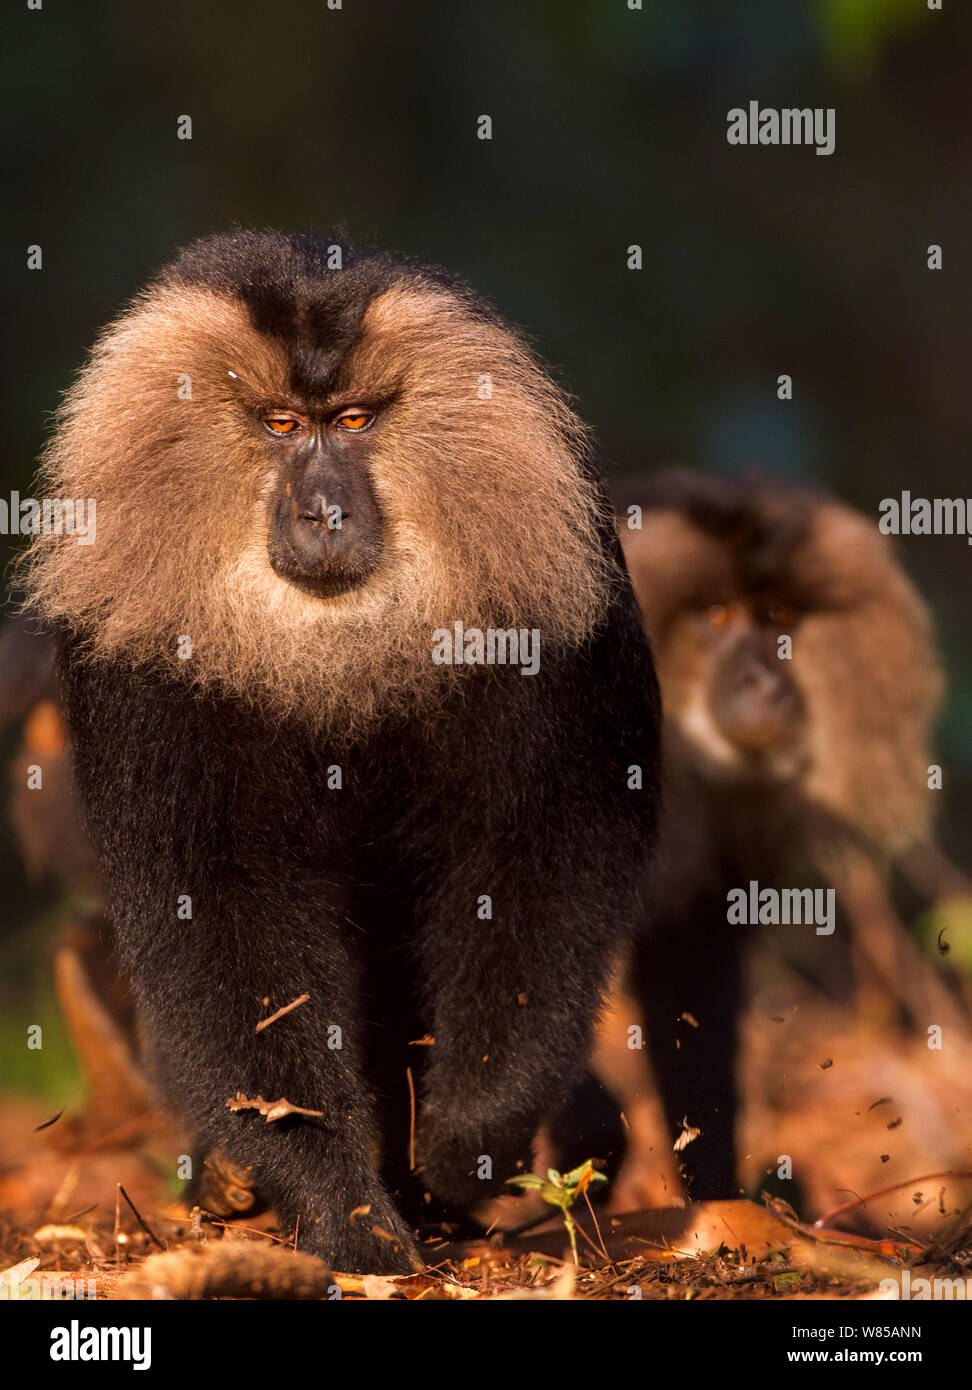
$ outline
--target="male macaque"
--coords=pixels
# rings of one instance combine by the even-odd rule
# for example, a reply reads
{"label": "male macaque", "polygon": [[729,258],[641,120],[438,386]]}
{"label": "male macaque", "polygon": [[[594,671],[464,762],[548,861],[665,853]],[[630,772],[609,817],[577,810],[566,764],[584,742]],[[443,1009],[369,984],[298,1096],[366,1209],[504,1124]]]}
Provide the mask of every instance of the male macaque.
{"label": "male macaque", "polygon": [[[666,786],[658,875],[658,919],[635,953],[634,984],[644,1006],[648,1048],[673,1138],[684,1120],[702,1133],[679,1154],[692,1197],[726,1197],[736,1191],[734,1063],[746,928],[731,924],[726,907],[730,889],[803,889],[837,877],[836,916],[840,933],[842,871],[862,858],[882,865],[926,832],[932,798],[927,788],[927,740],[940,681],[927,612],[874,523],[827,499],[768,481],[726,481],[678,473],[660,478],[635,498],[644,509],[641,530],[620,523],[626,558],[654,647],[663,697]],[[827,950],[831,936],[814,936],[817,950]],[[773,929],[815,934],[812,926]]]}
{"label": "male macaque", "polygon": [[[155,1072],[167,1098],[190,1119],[203,1145],[249,1171],[286,1224],[300,1220],[300,1246],[347,1270],[404,1270],[417,1258],[407,1212],[428,1193],[461,1209],[528,1167],[536,1125],[584,1068],[608,966],[638,921],[656,810],[658,713],[652,665],[608,508],[586,455],[583,432],[560,393],[518,337],[466,288],[439,272],[342,246],[337,270],[333,239],[241,232],[200,241],[183,252],[103,334],[67,400],[45,463],[45,494],[98,499],[97,544],[41,535],[29,558],[29,597],[57,634],[61,682],[80,790]],[[434,633],[464,628],[540,633],[539,667],[434,662]],[[301,1108],[281,1119],[227,1103],[238,1096]],[[417,1092],[416,1172],[410,1171],[410,1068]],[[631,765],[642,767],[642,790],[630,787]],[[309,996],[258,1032],[258,1022]]]}

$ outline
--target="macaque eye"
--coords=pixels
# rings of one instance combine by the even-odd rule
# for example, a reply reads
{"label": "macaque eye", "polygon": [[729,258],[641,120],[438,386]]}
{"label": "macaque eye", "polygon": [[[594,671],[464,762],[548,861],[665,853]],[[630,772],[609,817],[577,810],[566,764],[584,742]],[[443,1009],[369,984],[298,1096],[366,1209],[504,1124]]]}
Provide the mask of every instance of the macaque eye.
{"label": "macaque eye", "polygon": [[745,616],[746,611],[743,604],[735,600],[728,600],[727,602],[713,604],[708,607],[706,614],[709,625],[716,628],[725,628],[742,620]]}
{"label": "macaque eye", "polygon": [[773,624],[785,627],[791,624],[796,616],[795,610],[791,605],[781,604],[776,604],[769,608],[767,614],[768,620]]}
{"label": "macaque eye", "polygon": [[350,408],[341,412],[335,419],[333,423],[338,427],[350,431],[359,432],[369,427],[375,418],[373,413],[357,408]]}
{"label": "macaque eye", "polygon": [[290,417],[284,416],[271,416],[264,417],[264,423],[271,432],[278,435],[286,435],[297,431],[300,427],[297,421]]}

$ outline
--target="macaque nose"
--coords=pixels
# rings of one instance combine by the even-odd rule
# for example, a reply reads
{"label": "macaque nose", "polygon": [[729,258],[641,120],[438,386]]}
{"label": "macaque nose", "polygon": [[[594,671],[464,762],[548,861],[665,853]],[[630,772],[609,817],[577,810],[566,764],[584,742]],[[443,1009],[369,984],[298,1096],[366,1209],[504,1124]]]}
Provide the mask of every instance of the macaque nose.
{"label": "macaque nose", "polygon": [[792,740],[797,731],[802,714],[802,702],[797,688],[783,662],[774,655],[755,651],[737,652],[737,658],[726,663],[714,682],[711,693],[712,712],[722,734],[741,751],[752,752],[768,751]]}
{"label": "macaque nose", "polygon": [[329,503],[327,498],[324,494],[320,494],[304,504],[303,509],[298,511],[297,519],[318,526],[323,526],[330,530],[339,529],[351,516],[340,503]]}
{"label": "macaque nose", "polygon": [[333,459],[322,445],[305,457],[298,457],[289,477],[283,478],[276,498],[268,538],[269,559],[277,574],[307,591],[322,596],[334,596],[364,583],[379,564],[383,553],[381,514],[365,468],[351,466],[345,458]]}
{"label": "macaque nose", "polygon": [[285,498],[281,520],[286,539],[299,564],[311,567],[325,566],[338,561],[345,555],[353,544],[351,514],[344,502],[338,495],[315,491],[298,497]]}
{"label": "macaque nose", "polygon": [[282,488],[278,496],[268,538],[269,559],[278,574],[310,592],[321,595],[335,595],[364,583],[380,561],[383,550],[380,517],[374,500],[366,489],[341,486],[328,480],[327,485],[292,486]]}
{"label": "macaque nose", "polygon": [[737,686],[740,691],[748,693],[751,698],[771,703],[775,703],[786,698],[792,689],[791,682],[779,672],[773,671],[762,659],[752,658],[741,665],[736,677]]}

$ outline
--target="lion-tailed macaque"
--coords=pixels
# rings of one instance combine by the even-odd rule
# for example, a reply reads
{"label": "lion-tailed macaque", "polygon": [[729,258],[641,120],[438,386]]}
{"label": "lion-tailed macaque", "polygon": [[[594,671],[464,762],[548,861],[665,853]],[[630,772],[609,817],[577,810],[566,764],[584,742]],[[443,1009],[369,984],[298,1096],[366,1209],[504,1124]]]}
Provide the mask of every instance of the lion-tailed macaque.
{"label": "lion-tailed macaque", "polygon": [[[846,866],[867,862],[881,866],[926,833],[934,798],[928,787],[928,736],[941,682],[927,611],[874,523],[827,498],[767,480],[722,480],[679,473],[662,476],[633,498],[641,507],[621,516],[621,533],[630,571],[654,648],[663,696],[665,787],[655,923],[635,951],[634,987],[643,1004],[647,1045],[673,1138],[687,1125],[702,1132],[679,1155],[692,1197],[727,1197],[737,1191],[734,1141],[736,1030],[740,999],[751,890],[803,890],[837,882],[836,917],[848,903],[840,888]],[[826,942],[833,924],[815,918],[816,926],[790,927]],[[811,899],[800,893],[804,922]]]}
{"label": "lion-tailed macaque", "polygon": [[57,634],[60,677],[80,790],[155,1074],[166,1098],[190,1120],[202,1144],[246,1171],[307,1249],[345,1270],[408,1270],[418,1257],[409,1219],[428,1194],[460,1211],[529,1166],[537,1123],[583,1071],[610,963],[639,922],[656,815],[659,718],[651,659],[606,500],[588,456],[584,432],[545,370],[494,311],[450,276],[326,237],[239,232],[192,244],[105,330],[67,400],[45,462],[43,496],[97,499],[97,541],[80,546],[71,534],[37,536],[27,565],[29,598]]}

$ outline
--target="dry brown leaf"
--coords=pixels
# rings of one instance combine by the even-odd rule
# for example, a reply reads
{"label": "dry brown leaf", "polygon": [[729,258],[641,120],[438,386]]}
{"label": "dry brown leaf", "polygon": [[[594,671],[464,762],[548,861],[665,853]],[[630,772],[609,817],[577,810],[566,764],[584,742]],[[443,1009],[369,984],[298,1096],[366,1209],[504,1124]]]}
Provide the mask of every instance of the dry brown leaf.
{"label": "dry brown leaf", "polygon": [[81,1226],[69,1225],[45,1224],[34,1232],[33,1237],[39,1244],[59,1240],[74,1240],[84,1242],[88,1233]]}
{"label": "dry brown leaf", "polygon": [[29,1258],[13,1265],[0,1272],[0,1285],[8,1289],[14,1285],[25,1280],[30,1277],[40,1264],[39,1258]]}
{"label": "dry brown leaf", "polygon": [[701,1130],[688,1124],[687,1117],[683,1117],[682,1126],[682,1130],[673,1143],[673,1152],[681,1152],[689,1144],[699,1137]]}
{"label": "dry brown leaf", "polygon": [[323,1111],[296,1106],[284,1098],[269,1102],[261,1096],[250,1099],[238,1091],[235,1097],[226,1101],[226,1106],[233,1111],[252,1109],[263,1115],[268,1123],[275,1121],[290,1115],[300,1115],[310,1117],[323,1117]]}

